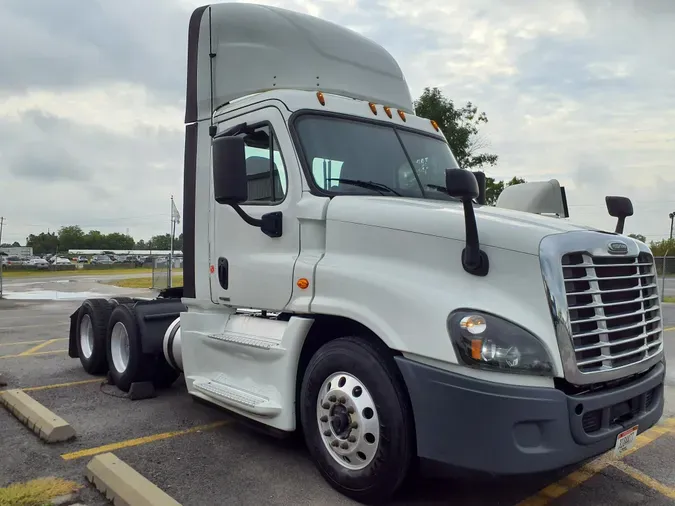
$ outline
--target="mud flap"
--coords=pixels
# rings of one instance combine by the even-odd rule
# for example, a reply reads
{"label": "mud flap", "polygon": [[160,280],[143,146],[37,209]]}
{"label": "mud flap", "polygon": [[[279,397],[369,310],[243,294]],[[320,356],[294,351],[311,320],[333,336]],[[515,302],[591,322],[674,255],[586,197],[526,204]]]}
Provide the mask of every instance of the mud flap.
{"label": "mud flap", "polygon": [[78,348],[77,346],[76,337],[77,319],[81,309],[80,306],[70,317],[70,327],[69,334],[68,353],[69,357],[74,358],[79,358]]}

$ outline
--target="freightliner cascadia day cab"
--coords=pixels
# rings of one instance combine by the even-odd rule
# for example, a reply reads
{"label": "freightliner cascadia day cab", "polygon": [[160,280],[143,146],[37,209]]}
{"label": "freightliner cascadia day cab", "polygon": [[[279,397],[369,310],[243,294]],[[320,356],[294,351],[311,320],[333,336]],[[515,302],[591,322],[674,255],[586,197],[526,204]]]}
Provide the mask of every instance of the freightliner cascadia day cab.
{"label": "freightliner cascadia day cab", "polygon": [[[78,357],[88,373],[105,374],[124,392],[144,383],[166,388],[183,372],[189,394],[280,434],[300,431],[321,474],[338,491],[363,502],[383,501],[397,490],[418,458],[495,474],[531,473],[559,468],[631,443],[636,434],[654,425],[662,415],[665,368],[661,314],[653,257],[646,245],[618,233],[587,228],[545,214],[567,215],[564,195],[556,181],[520,185],[505,190],[496,206],[485,206],[479,176],[460,168],[435,122],[415,116],[409,88],[395,59],[381,47],[357,33],[313,17],[268,6],[225,3],[196,8],[189,22],[184,173],[184,287],[165,291],[156,300],[89,299],[71,317],[70,357]],[[620,221],[631,213],[618,208]]]}

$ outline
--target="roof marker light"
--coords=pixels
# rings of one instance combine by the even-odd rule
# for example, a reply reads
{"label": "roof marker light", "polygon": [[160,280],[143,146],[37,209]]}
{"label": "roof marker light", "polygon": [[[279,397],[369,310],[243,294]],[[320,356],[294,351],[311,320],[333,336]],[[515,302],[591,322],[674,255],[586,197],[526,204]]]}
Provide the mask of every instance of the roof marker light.
{"label": "roof marker light", "polygon": [[375,104],[371,102],[369,102],[369,106],[374,115],[377,115],[377,109]]}
{"label": "roof marker light", "polygon": [[433,127],[437,132],[439,131],[439,127],[436,121],[434,120],[430,120],[431,124]]}
{"label": "roof marker light", "polygon": [[404,112],[400,110],[397,110],[399,116],[404,122],[406,121],[406,117]]}
{"label": "roof marker light", "polygon": [[390,107],[386,106],[382,107],[389,118],[392,118],[392,113]]}
{"label": "roof marker light", "polygon": [[320,91],[319,90],[316,94],[317,98],[319,102],[322,106],[325,106],[325,99],[323,93]]}

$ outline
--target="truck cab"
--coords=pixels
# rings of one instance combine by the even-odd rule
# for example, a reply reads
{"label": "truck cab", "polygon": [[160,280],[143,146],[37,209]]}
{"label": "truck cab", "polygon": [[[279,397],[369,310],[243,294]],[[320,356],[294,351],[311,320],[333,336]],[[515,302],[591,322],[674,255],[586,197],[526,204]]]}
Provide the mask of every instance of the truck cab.
{"label": "truck cab", "polygon": [[[488,473],[521,474],[556,469],[622,446],[657,422],[662,413],[665,366],[660,304],[653,257],[646,245],[621,234],[579,226],[545,214],[568,216],[565,199],[556,181],[522,187],[505,193],[496,207],[483,205],[475,175],[459,167],[437,123],[416,116],[406,80],[394,58],[382,47],[356,33],[317,18],[269,6],[225,3],[196,8],[189,22],[183,209],[184,284],[181,295],[164,301],[121,301],[104,315],[110,319],[103,339],[111,373],[121,388],[128,389],[140,360],[115,363],[125,331],[133,352],[156,356],[184,375],[189,394],[284,435],[300,430],[319,471],[334,488],[362,502],[376,502],[396,492],[417,458]],[[93,314],[88,308],[73,316],[71,356],[78,356],[79,322]]]}

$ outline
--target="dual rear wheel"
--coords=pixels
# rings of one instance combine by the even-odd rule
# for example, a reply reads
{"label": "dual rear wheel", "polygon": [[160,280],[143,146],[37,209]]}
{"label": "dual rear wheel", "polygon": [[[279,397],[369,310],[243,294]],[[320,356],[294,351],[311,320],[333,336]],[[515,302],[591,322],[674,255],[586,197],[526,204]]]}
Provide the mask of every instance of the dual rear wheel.
{"label": "dual rear wheel", "polygon": [[89,374],[98,375],[108,372],[112,381],[120,390],[128,392],[133,382],[151,381],[156,388],[168,388],[181,374],[172,368],[161,355],[144,353],[132,300],[123,298],[109,300],[101,299],[89,299],[84,302],[78,316],[76,337],[78,352],[82,366]]}

